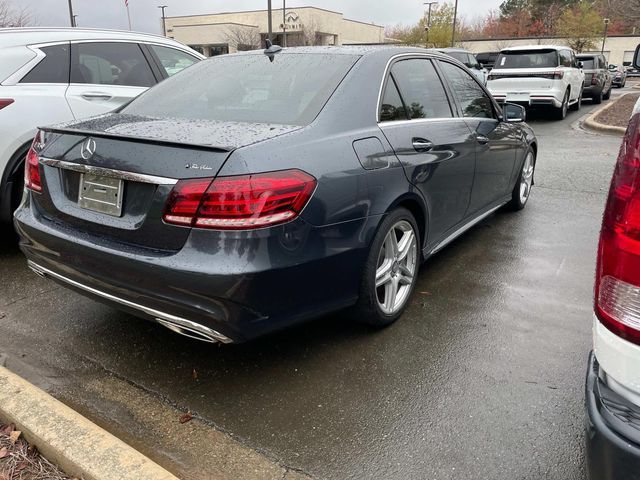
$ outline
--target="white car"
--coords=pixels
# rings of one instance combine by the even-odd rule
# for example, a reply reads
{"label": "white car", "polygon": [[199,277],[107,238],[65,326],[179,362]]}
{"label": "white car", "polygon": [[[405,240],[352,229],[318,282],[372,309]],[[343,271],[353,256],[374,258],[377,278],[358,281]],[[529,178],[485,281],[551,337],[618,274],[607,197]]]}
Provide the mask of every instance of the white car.
{"label": "white car", "polygon": [[573,50],[568,47],[559,46],[535,45],[508,48],[501,51],[492,70],[488,76],[487,87],[496,100],[500,103],[506,102],[519,104],[526,107],[546,106],[554,109],[554,114],[557,119],[564,119],[569,108],[580,110],[585,76]]}
{"label": "white car", "polygon": [[72,28],[17,28],[0,30],[0,222],[10,222],[23,191],[23,161],[38,126],[44,126],[105,113],[114,110],[165,78],[204,58],[201,54],[173,40],[158,36],[131,32]]}
{"label": "white car", "polygon": [[[606,479],[638,479],[640,472],[640,148],[640,99],[632,114],[617,160],[604,213],[597,256],[595,283],[595,317],[593,322],[594,348],[589,360],[585,393],[587,415],[586,430],[586,454],[589,478],[593,480]],[[640,68],[640,44],[635,55],[634,65]]]}

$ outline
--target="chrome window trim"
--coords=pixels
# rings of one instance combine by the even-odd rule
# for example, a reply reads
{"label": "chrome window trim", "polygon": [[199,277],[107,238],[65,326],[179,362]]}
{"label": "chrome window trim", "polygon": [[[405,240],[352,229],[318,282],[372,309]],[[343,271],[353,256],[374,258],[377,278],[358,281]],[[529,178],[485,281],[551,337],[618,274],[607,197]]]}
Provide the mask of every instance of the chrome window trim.
{"label": "chrome window trim", "polygon": [[76,163],[60,160],[52,159],[44,157],[40,157],[40,162],[45,165],[66,170],[69,170],[81,173],[88,173],[122,180],[159,185],[175,185],[179,179],[137,173]]}

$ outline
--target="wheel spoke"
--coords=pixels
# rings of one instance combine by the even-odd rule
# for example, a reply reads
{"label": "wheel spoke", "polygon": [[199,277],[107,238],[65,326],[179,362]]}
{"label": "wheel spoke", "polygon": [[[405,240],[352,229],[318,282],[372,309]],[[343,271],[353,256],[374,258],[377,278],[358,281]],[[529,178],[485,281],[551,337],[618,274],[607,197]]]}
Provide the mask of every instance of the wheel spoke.
{"label": "wheel spoke", "polygon": [[399,252],[398,259],[399,261],[403,261],[407,256],[413,246],[414,234],[412,230],[404,232],[404,233],[398,244],[398,248]]}
{"label": "wheel spoke", "polygon": [[398,291],[398,283],[397,279],[393,278],[390,282],[386,284],[385,289],[385,298],[384,305],[387,311],[392,311],[394,307]]}
{"label": "wheel spoke", "polygon": [[391,280],[392,262],[386,258],[382,265],[377,269],[376,274],[376,288],[377,288],[387,283]]}
{"label": "wheel spoke", "polygon": [[389,233],[387,237],[387,257],[395,258],[398,254],[399,250],[395,229],[392,229]]}

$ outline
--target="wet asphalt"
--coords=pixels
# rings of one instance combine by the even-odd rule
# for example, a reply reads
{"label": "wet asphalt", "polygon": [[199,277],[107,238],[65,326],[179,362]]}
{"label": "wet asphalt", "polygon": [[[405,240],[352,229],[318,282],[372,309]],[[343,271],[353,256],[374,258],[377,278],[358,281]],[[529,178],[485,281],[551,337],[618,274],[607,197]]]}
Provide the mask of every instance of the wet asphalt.
{"label": "wet asphalt", "polygon": [[[9,357],[8,365],[71,404],[82,404],[91,418],[93,405],[100,405],[99,390],[78,399],[78,386],[101,376],[115,377],[141,389],[165,403],[189,411],[247,445],[266,453],[280,463],[325,479],[584,479],[583,386],[591,340],[592,289],[599,224],[620,138],[584,132],[576,124],[593,106],[586,103],[580,113],[573,112],[563,123],[536,116],[530,120],[540,143],[533,194],[525,210],[515,213],[499,211],[478,225],[423,266],[409,309],[402,319],[386,330],[374,331],[354,324],[342,313],[247,344],[218,347],[195,342],[87,299],[30,273],[20,253],[4,232],[0,256],[0,351]],[[111,419],[126,431],[126,412],[102,410],[97,416],[108,429]],[[126,435],[143,444],[146,440],[130,430]]]}

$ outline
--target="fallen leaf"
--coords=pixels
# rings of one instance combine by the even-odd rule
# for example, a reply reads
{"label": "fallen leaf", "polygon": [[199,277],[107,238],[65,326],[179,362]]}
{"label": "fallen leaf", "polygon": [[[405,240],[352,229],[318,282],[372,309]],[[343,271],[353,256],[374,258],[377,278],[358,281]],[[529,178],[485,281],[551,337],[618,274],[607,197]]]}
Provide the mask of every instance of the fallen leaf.
{"label": "fallen leaf", "polygon": [[192,376],[194,380],[197,380],[198,379],[198,375],[196,370],[194,369],[193,368]]}
{"label": "fallen leaf", "polygon": [[15,428],[15,424],[11,423],[7,425],[6,425],[0,430],[0,434],[7,436],[9,436],[11,433]]}
{"label": "fallen leaf", "polygon": [[21,434],[21,431],[14,430],[9,436],[9,441],[10,439],[11,444],[15,444]]}
{"label": "fallen leaf", "polygon": [[190,411],[180,416],[179,421],[182,424],[184,424],[192,420],[193,417]]}
{"label": "fallen leaf", "polygon": [[0,449],[0,459],[7,457],[9,453],[7,448],[5,447],[4,447]]}

